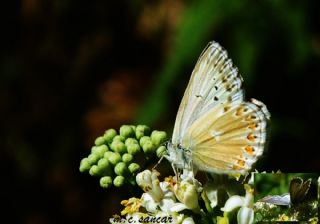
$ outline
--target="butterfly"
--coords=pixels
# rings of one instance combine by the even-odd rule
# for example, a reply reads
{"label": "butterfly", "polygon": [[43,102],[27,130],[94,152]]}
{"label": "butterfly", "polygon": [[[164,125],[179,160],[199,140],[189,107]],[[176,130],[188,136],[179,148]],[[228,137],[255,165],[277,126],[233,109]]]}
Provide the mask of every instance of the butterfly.
{"label": "butterfly", "polygon": [[309,191],[311,183],[311,179],[309,179],[305,181],[302,179],[298,177],[291,179],[289,190],[290,196],[290,200],[292,204],[294,204],[301,203],[306,197]]}
{"label": "butterfly", "polygon": [[311,183],[311,179],[309,179],[305,181],[299,177],[295,177],[290,181],[289,192],[282,195],[270,195],[263,198],[258,201],[262,202],[266,202],[271,204],[287,206],[296,205],[304,201],[305,200],[310,188]]}
{"label": "butterfly", "polygon": [[229,58],[226,51],[216,42],[210,42],[200,56],[193,71],[188,85],[183,96],[176,118],[172,139],[168,146],[168,155],[165,157],[171,162],[173,166],[179,169],[200,170],[221,174],[246,174],[252,167],[252,166],[263,153],[266,140],[266,132],[267,122],[270,118],[270,114],[263,103],[255,99],[249,101],[245,101],[242,86],[243,80],[237,69]]}

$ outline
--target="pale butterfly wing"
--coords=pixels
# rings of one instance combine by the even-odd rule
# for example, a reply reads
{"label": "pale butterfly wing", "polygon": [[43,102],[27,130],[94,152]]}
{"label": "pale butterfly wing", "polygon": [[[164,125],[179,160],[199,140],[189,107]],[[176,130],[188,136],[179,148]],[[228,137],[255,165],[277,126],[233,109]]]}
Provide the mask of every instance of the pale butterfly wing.
{"label": "pale butterfly wing", "polygon": [[285,206],[290,206],[290,194],[286,193],[287,194],[279,195],[269,195],[259,200],[259,202],[264,202],[276,205]]}
{"label": "pale butterfly wing", "polygon": [[234,102],[234,103],[243,101],[244,95],[241,88],[242,82],[242,78],[238,73],[237,68],[234,68],[230,59],[228,59],[226,51],[216,42],[210,42],[201,55],[193,71],[179,108],[175,123],[172,139],[172,144],[179,144],[187,129],[187,128],[191,126],[193,122],[212,108],[222,103],[229,102]]}
{"label": "pale butterfly wing", "polygon": [[253,163],[255,163],[258,157],[262,155],[266,137],[265,128],[266,130],[266,108],[262,103],[252,98],[252,102],[241,102],[238,104],[227,103],[219,105],[211,109],[194,122],[188,129],[181,142],[182,147],[191,150],[193,164],[201,170],[219,173],[239,173],[243,174],[250,170]]}
{"label": "pale butterfly wing", "polygon": [[261,154],[266,140],[266,122],[270,115],[264,104],[254,99],[250,102],[244,102],[244,94],[242,88],[242,79],[237,70],[232,64],[232,60],[228,59],[226,51],[217,43],[211,42],[201,55],[195,67],[179,108],[174,129],[172,141],[174,147],[180,147],[184,150],[181,156],[169,149],[169,158],[174,163],[181,163],[181,159],[189,159],[198,169],[218,173],[246,173]]}

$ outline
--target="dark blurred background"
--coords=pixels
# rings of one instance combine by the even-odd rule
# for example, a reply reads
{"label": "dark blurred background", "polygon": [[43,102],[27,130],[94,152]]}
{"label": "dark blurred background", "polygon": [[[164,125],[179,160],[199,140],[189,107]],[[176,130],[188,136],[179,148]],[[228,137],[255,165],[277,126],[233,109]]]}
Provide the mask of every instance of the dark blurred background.
{"label": "dark blurred background", "polygon": [[5,209],[2,213],[2,220],[10,219],[10,223],[107,223],[110,216],[121,209],[120,201],[131,196],[123,189],[103,190],[99,185],[99,180],[78,171],[80,160],[89,154],[94,139],[109,128],[118,128],[123,124],[146,124],[155,129],[172,132],[176,113],[183,93],[197,58],[209,41],[215,40],[225,47],[245,80],[244,84],[248,98],[257,98],[265,103],[272,115],[271,130],[268,152],[258,165],[259,171],[306,172],[320,172],[319,156],[320,68],[320,24],[319,1],[270,1],[178,0],[174,1],[166,0],[149,1],[145,0],[120,1],[116,0],[103,1],[63,0],[48,1],[34,0],[20,0],[7,3],[1,7],[0,103],[1,135],[0,165],[3,175],[1,183],[1,201]]}

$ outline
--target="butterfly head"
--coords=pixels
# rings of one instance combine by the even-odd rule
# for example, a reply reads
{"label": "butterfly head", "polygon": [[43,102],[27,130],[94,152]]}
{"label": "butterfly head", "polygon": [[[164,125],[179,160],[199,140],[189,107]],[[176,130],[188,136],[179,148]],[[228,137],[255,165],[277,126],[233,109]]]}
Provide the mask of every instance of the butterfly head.
{"label": "butterfly head", "polygon": [[168,150],[168,154],[164,156],[172,165],[179,169],[192,169],[191,161],[191,154],[190,150],[186,149],[185,149],[180,145],[182,144],[175,144],[170,141],[168,141],[166,146]]}

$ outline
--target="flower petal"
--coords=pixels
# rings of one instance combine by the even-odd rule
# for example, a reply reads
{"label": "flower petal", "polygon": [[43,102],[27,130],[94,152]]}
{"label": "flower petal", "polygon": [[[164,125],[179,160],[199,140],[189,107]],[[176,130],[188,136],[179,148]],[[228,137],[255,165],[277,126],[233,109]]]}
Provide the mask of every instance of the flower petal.
{"label": "flower petal", "polygon": [[238,224],[252,224],[254,219],[254,213],[253,209],[246,207],[241,207],[239,211],[238,210],[237,218]]}
{"label": "flower petal", "polygon": [[206,184],[204,187],[204,191],[206,195],[210,202],[210,206],[211,208],[215,208],[218,202],[218,189],[212,184]]}
{"label": "flower petal", "polygon": [[171,207],[170,211],[173,212],[179,212],[183,210],[188,209],[188,208],[185,204],[181,203],[177,203],[172,207]]}
{"label": "flower petal", "polygon": [[198,200],[198,194],[196,186],[186,181],[181,181],[183,182],[180,182],[174,186],[174,191],[176,196],[179,201],[183,203],[191,210],[195,209],[199,207]]}
{"label": "flower petal", "polygon": [[225,212],[229,212],[233,210],[238,207],[240,207],[244,205],[244,197],[239,196],[237,195],[233,195],[235,196],[231,196],[226,202],[225,205],[221,210]]}
{"label": "flower petal", "polygon": [[183,224],[195,224],[194,220],[190,217],[188,217],[184,219],[182,223]]}

